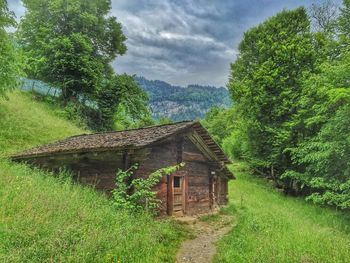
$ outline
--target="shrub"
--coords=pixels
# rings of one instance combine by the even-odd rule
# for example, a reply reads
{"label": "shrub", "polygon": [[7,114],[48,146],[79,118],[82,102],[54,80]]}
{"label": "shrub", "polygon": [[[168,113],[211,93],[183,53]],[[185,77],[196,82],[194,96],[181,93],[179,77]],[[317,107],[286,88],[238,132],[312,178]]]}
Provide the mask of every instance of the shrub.
{"label": "shrub", "polygon": [[118,171],[116,177],[116,188],[112,192],[113,199],[114,205],[118,208],[129,210],[136,212],[142,212],[144,211],[153,215],[157,214],[162,201],[157,198],[157,193],[151,189],[158,184],[163,177],[171,174],[183,167],[184,167],[185,163],[180,163],[180,164],[173,166],[162,168],[152,173],[146,178],[133,178],[134,172],[138,167],[137,165],[132,166],[132,167],[125,171],[121,170]]}

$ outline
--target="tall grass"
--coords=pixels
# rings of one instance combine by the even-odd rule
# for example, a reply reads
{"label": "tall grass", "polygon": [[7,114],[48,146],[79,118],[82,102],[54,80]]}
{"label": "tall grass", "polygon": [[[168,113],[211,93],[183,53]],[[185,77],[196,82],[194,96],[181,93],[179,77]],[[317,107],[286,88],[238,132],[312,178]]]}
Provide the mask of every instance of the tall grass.
{"label": "tall grass", "polygon": [[231,205],[227,208],[227,212],[238,214],[239,223],[232,231],[219,242],[217,256],[215,262],[316,262],[350,262],[350,216],[326,208],[322,208],[306,202],[300,198],[289,197],[280,193],[264,180],[251,176],[249,172],[241,167],[237,166],[233,168],[237,177],[236,181],[230,183],[230,199]]}
{"label": "tall grass", "polygon": [[140,214],[133,215],[115,209],[109,200],[92,189],[73,184],[65,178],[56,178],[36,169],[32,169],[24,165],[10,163],[0,159],[0,262],[118,262],[173,262],[176,251],[184,235],[183,229],[177,224],[169,220],[155,220],[149,216]]}
{"label": "tall grass", "polygon": [[21,92],[17,91],[9,94],[9,100],[0,99],[0,158],[16,152],[38,145],[50,142],[70,136],[88,132],[77,127],[67,120],[59,116],[58,117],[60,109],[56,108],[45,103],[40,103],[32,99],[33,94]]}

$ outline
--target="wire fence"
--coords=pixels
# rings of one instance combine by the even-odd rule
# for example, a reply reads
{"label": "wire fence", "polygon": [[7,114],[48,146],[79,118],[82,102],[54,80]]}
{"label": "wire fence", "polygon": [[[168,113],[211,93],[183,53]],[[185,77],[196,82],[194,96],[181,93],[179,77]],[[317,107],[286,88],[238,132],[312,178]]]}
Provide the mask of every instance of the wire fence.
{"label": "wire fence", "polygon": [[23,79],[22,81],[21,90],[34,92],[40,94],[44,96],[49,96],[58,97],[61,95],[61,91],[59,88],[53,87],[41,81],[37,80],[27,79]]}
{"label": "wire fence", "polygon": [[[20,89],[24,91],[27,91],[36,93],[41,95],[45,97],[49,97],[48,96],[57,98],[60,97],[62,92],[61,89],[51,86],[48,84],[44,82],[38,80],[26,79],[22,79],[22,84]],[[79,95],[77,98],[82,104],[91,108],[98,108],[97,103],[94,101],[90,99],[86,98],[85,99],[83,95]]]}

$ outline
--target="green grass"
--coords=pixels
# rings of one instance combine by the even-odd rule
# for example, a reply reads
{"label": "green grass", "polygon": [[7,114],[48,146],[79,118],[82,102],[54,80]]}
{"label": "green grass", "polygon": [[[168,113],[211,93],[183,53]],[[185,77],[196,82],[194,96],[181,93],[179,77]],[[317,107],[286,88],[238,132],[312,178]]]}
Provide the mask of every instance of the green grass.
{"label": "green grass", "polygon": [[17,91],[9,94],[9,100],[0,99],[0,158],[34,146],[50,142],[70,136],[83,133],[87,133],[87,131],[79,128],[67,120],[61,117],[62,109],[50,105],[46,103],[36,101],[31,98],[35,96],[30,93],[26,93]]}
{"label": "green grass", "polygon": [[19,164],[12,163],[3,157],[11,154],[38,145],[54,141],[71,135],[88,132],[77,127],[62,117],[62,109],[46,103],[33,100],[32,95],[28,93],[15,92],[9,95],[10,101],[0,100],[0,262],[119,262],[173,262],[179,244],[186,235],[185,229],[171,220],[156,220],[146,215],[131,215],[123,211],[118,211],[106,197],[90,188],[72,184],[69,180],[55,177],[51,174]]}
{"label": "green grass", "polygon": [[301,198],[288,197],[277,191],[265,180],[253,177],[242,167],[237,166],[232,168],[238,179],[230,183],[230,206],[225,210],[238,216],[239,224],[218,243],[218,253],[214,262],[317,262],[350,262],[350,216],[327,208],[322,208],[306,202]]}
{"label": "green grass", "polygon": [[107,198],[90,188],[72,184],[69,180],[56,178],[38,170],[34,170],[22,165],[0,160],[0,262],[111,262],[119,260],[123,262],[173,262],[176,251],[184,235],[182,227],[170,220],[155,220],[147,215],[131,215],[125,212],[116,210]]}
{"label": "green grass", "polygon": [[[155,220],[147,215],[131,215],[122,211],[117,211],[106,197],[90,188],[73,184],[68,180],[19,164],[12,163],[2,157],[38,145],[88,131],[77,127],[65,118],[61,108],[42,102],[34,101],[29,93],[13,92],[8,101],[0,100],[0,262],[119,262],[173,262],[180,243],[187,235],[187,230],[170,220]],[[232,167],[238,179],[230,183],[230,204],[223,212],[234,214],[238,221],[238,225],[218,243],[218,253],[214,262],[301,262],[305,263],[318,262],[350,262],[350,222],[349,215],[313,205],[300,198],[287,197],[277,191],[265,180],[253,177],[241,165]],[[215,223],[221,218],[217,215],[201,218],[206,221]]]}

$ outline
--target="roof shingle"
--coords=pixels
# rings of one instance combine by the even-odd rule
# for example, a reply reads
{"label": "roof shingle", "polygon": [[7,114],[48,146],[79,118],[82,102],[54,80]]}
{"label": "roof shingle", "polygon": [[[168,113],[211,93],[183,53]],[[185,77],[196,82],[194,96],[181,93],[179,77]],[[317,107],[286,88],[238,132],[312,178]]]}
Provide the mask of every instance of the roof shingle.
{"label": "roof shingle", "polygon": [[17,154],[12,157],[26,157],[50,154],[52,153],[69,152],[94,151],[104,149],[115,149],[131,147],[141,147],[152,143],[177,133],[194,125],[196,122],[186,121],[188,122],[180,122],[172,124],[161,125],[122,131],[109,132],[90,134],[85,134],[69,137],[69,138],[52,143],[30,149]]}
{"label": "roof shingle", "polygon": [[231,163],[220,147],[211,137],[206,129],[197,121],[186,121],[170,124],[160,125],[122,131],[109,132],[90,134],[86,134],[70,137],[66,139],[27,150],[12,156],[12,159],[17,160],[25,159],[33,157],[44,156],[61,153],[87,152],[92,151],[115,150],[129,148],[139,148],[162,140],[172,135],[179,133],[188,129],[193,128],[203,140],[207,146],[214,154],[219,162],[223,165],[224,173],[229,177],[234,178],[231,173],[226,167],[226,165]]}

